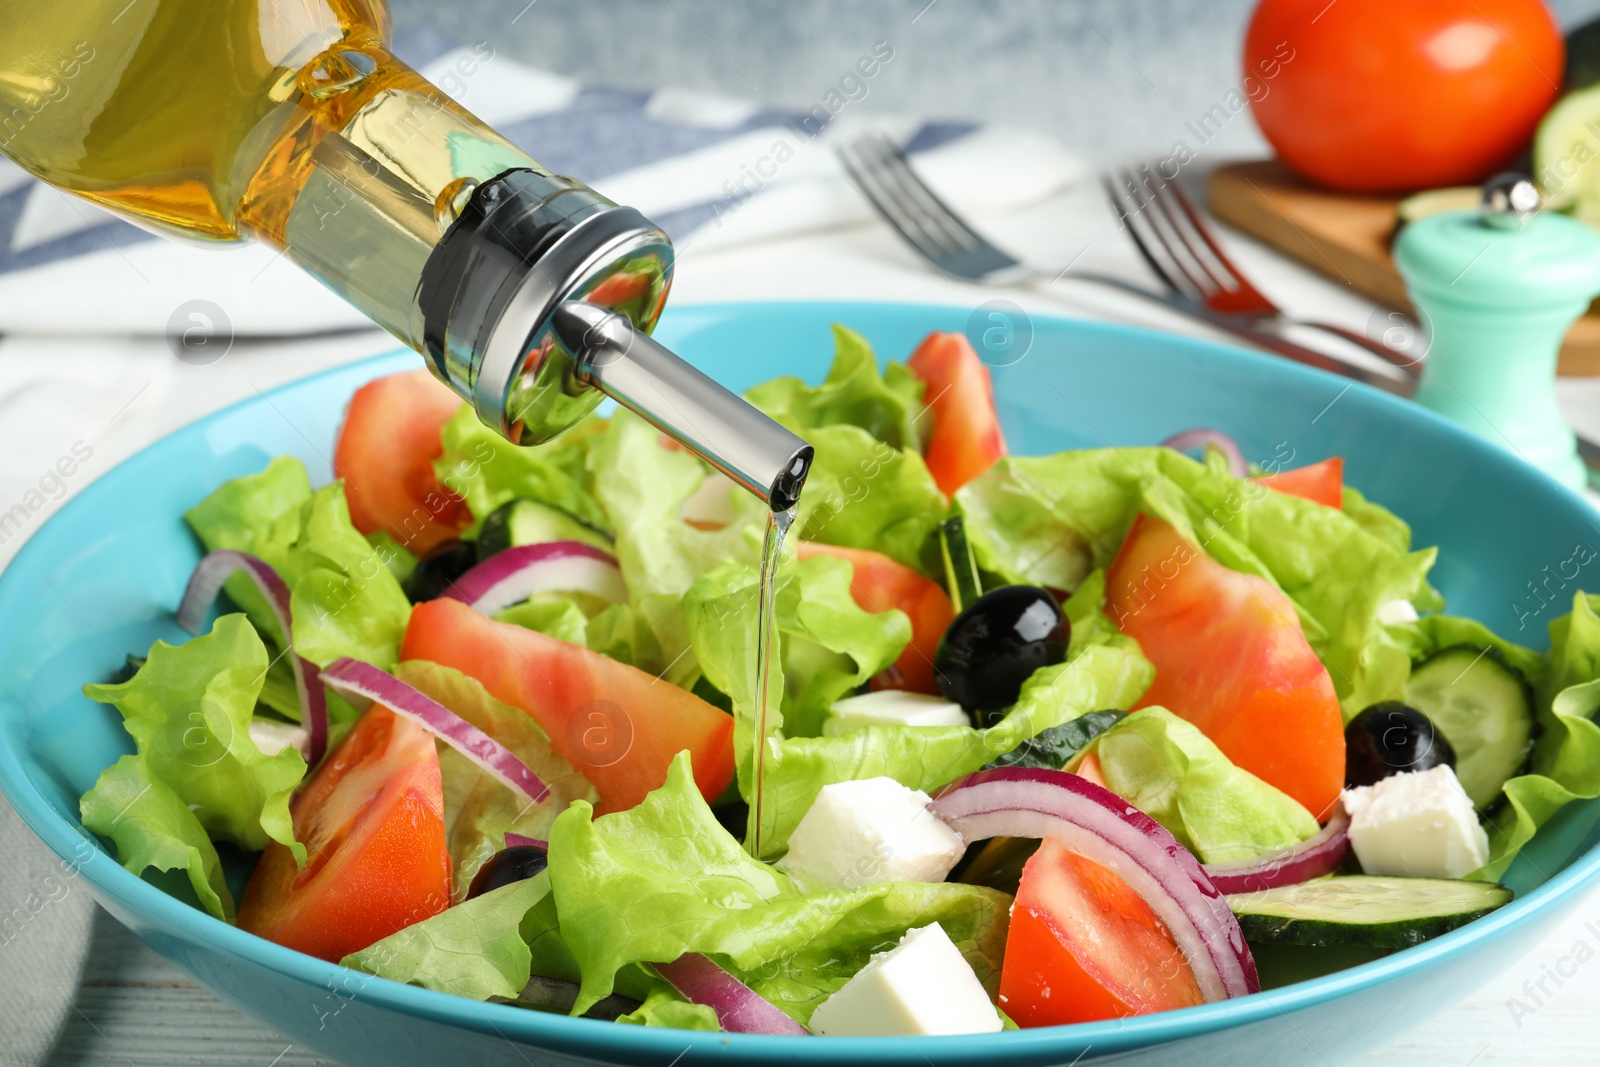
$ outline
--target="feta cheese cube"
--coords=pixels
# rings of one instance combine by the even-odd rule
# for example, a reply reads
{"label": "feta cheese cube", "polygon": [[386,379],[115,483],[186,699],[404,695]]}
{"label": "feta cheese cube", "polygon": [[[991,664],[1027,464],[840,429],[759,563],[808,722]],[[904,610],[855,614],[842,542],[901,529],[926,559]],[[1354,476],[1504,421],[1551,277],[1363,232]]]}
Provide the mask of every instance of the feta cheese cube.
{"label": "feta cheese cube", "polygon": [[892,950],[874,955],[865,967],[815,1009],[809,1027],[817,1034],[843,1036],[947,1035],[998,1032],[1004,1025],[973,970],[941,927],[934,924],[909,931]]}
{"label": "feta cheese cube", "polygon": [[1349,832],[1352,847],[1363,870],[1366,874],[1413,877],[1459,878],[1487,863],[1490,845],[1472,803],[1449,766],[1442,765],[1425,771],[1396,774],[1369,786],[1350,789],[1343,794],[1344,805],[1352,820]]}
{"label": "feta cheese cube", "polygon": [[893,690],[881,690],[837,700],[831,707],[831,714],[823,729],[825,736],[837,736],[871,725],[922,726],[963,726],[971,724],[967,714],[958,704],[930,695]]}
{"label": "feta cheese cube", "polygon": [[868,885],[897,881],[942,882],[965,851],[961,836],[926,809],[931,797],[887,777],[833,783],[824,788],[790,835],[788,852],[778,863],[806,893],[834,889],[855,889]]}

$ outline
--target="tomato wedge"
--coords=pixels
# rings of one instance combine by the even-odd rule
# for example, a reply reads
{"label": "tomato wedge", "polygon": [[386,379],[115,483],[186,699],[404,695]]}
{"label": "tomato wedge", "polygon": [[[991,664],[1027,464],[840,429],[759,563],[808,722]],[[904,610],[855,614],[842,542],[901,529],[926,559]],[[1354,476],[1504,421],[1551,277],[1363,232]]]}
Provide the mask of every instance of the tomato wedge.
{"label": "tomato wedge", "polygon": [[1343,498],[1342,457],[1333,457],[1316,463],[1256,478],[1256,482],[1277,490],[1337,509],[1342,508]]}
{"label": "tomato wedge", "polygon": [[512,624],[495,622],[456,600],[434,600],[414,607],[401,648],[401,658],[426,660],[457,669],[479,680],[497,699],[527,711],[549,735],[552,749],[567,760],[597,788],[600,814],[630,808],[664,783],[671,760],[680,751],[689,749],[697,783],[708,802],[719,797],[733,778],[733,720],[729,715],[679,687],[583,647]]}
{"label": "tomato wedge", "polygon": [[926,385],[925,397],[934,421],[934,429],[925,452],[925,461],[939,488],[948,496],[982,473],[1008,453],[997,413],[991,376],[963,334],[933,332],[918,346],[907,365]]}
{"label": "tomato wedge", "polygon": [[1331,678],[1305,637],[1292,603],[1283,592],[1262,578],[1236,572],[1209,558],[1164,521],[1140,516],[1107,573],[1108,613],[1122,631],[1136,639],[1156,670],[1155,682],[1137,707],[1162,706],[1195,724],[1234,762],[1294,798],[1320,819],[1326,817],[1343,786],[1345,759],[1342,716]]}
{"label": "tomato wedge", "polygon": [[939,642],[955,615],[952,603],[943,587],[910,568],[878,552],[801,541],[796,545],[799,559],[822,555],[842,558],[852,565],[851,597],[861,609],[878,614],[897,607],[909,617],[912,629],[909,642],[891,669],[873,683],[874,689],[889,688],[938,695],[932,661]]}
{"label": "tomato wedge", "polygon": [[335,447],[334,468],[344,482],[352,523],[365,535],[385,529],[396,542],[419,555],[454,537],[473,520],[464,500],[441,484],[432,465],[443,453],[441,429],[463,403],[458,396],[424,370],[381,377],[359,388],[353,396]]}
{"label": "tomato wedge", "polygon": [[1000,985],[1000,1006],[1023,1028],[1125,1017],[1199,1004],[1203,1000],[1192,969],[1164,925],[1140,896],[1112,871],[1076,853],[1056,839],[1046,837],[1024,867],[1009,926]]}
{"label": "tomato wedge", "polygon": [[269,843],[248,884],[238,912],[238,926],[287,947],[335,962],[449,906],[452,865],[446,844],[441,773],[433,734],[379,705],[371,705],[342,743],[324,760],[290,805],[295,835],[308,849],[307,863],[299,869],[290,850],[275,842]]}

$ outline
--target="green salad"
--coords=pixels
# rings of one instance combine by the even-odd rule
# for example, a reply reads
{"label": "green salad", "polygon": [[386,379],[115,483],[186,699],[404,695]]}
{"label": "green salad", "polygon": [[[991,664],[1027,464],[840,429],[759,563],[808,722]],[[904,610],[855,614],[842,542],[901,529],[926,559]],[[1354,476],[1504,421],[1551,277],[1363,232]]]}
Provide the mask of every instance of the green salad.
{"label": "green salad", "polygon": [[133,745],[81,799],[82,819],[134,873],[175,872],[196,907],[278,944],[376,976],[464,997],[645,1025],[793,1036],[976,1033],[1139,1015],[1244,995],[1444,935],[1512,898],[1501,879],[1541,825],[1571,800],[1600,796],[1600,599],[1578,592],[1539,653],[1448,614],[1405,522],[1345,484],[1339,459],[1278,453],[1252,468],[1220,433],[1183,433],[1166,445],[1009,456],[987,371],[961,335],[931,334],[905,362],[880,365],[863,337],[837,326],[834,367],[820,385],[779,377],[749,390],[750,401],[816,446],[816,460],[776,577],[768,734],[758,738],[758,579],[766,506],[629,412],[597,417],[536,448],[510,445],[422,371],[377,379],[356,391],[332,452],[338,479],[317,488],[292,456],[223,484],[184,515],[205,553],[176,612],[190,639],[163,643],[84,693],[119,710]]}

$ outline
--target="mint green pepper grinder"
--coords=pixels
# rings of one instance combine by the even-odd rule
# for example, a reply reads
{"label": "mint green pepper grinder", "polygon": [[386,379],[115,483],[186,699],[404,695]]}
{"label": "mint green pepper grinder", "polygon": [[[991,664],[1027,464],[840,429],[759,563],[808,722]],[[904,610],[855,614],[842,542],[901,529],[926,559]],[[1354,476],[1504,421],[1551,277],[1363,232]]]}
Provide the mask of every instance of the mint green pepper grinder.
{"label": "mint green pepper grinder", "polygon": [[1431,339],[1415,400],[1516,453],[1569,487],[1583,489],[1586,472],[1576,452],[1576,440],[1556,403],[1554,387],[1559,346],[1568,329],[1600,291],[1600,235],[1585,224],[1562,215],[1541,213],[1538,189],[1524,175],[1501,175],[1486,185],[1481,210],[1447,212],[1421,219],[1404,227],[1394,249],[1396,263]]}

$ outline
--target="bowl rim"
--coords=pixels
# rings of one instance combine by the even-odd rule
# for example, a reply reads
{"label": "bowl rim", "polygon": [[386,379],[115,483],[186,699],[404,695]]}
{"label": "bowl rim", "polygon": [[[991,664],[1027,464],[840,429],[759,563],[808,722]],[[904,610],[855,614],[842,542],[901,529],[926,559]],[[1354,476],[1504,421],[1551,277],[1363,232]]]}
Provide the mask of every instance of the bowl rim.
{"label": "bowl rim", "polygon": [[[372,976],[287,949],[202,912],[128,871],[53,808],[31,779],[15,744],[0,744],[0,789],[33,832],[63,861],[126,912],[150,917],[142,926],[178,930],[225,954],[338,996],[340,991],[384,1009],[552,1050],[630,1057],[700,1055],[741,1060],[759,1055],[815,1064],[844,1059],[923,1067],[935,1058],[975,1063],[1000,1053],[1031,1057],[1070,1055],[1094,1047],[1109,1051],[1162,1044],[1278,1017],[1410,976],[1472,944],[1506,936],[1572,899],[1600,869],[1600,845],[1593,846],[1550,879],[1495,912],[1442,936],[1371,962],[1239,999],[1137,1017],[988,1034],[932,1037],[833,1037],[815,1047],[795,1038],[629,1026],[478,1001]],[[1521,460],[1427,409],[1361,383],[1224,343],[1139,326],[1029,311],[1033,319],[1113,342],[1127,339],[1171,345],[1263,375],[1285,374],[1289,380],[1340,384],[1398,418],[1420,420],[1489,466],[1516,465],[1515,477],[1541,476]],[[98,475],[33,532],[0,574],[0,618],[21,586],[39,586],[53,525],[73,509],[93,507],[96,495],[128,468],[243,411],[340,376],[373,377],[421,360],[407,348],[325,369],[248,396],[167,433]],[[666,332],[697,315],[758,317],[779,312],[822,312],[844,321],[853,312],[904,314],[935,320],[969,308],[961,305],[896,301],[805,300],[699,303],[675,307],[662,319]],[[1593,509],[1579,494],[1545,477],[1566,503],[1586,514]],[[85,840],[95,845],[86,861],[77,857]]]}

